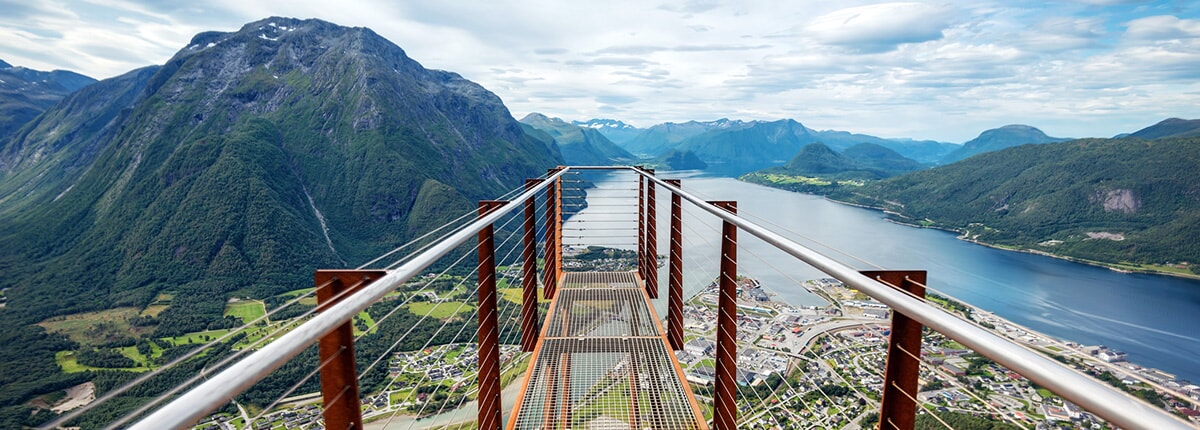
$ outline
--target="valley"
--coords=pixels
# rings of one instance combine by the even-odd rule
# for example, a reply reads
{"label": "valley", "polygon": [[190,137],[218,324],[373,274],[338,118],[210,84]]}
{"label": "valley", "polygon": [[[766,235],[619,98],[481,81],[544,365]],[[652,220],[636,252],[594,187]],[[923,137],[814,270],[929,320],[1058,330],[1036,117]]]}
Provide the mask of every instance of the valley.
{"label": "valley", "polygon": [[[330,268],[398,265],[480,214],[479,201],[512,199],[559,166],[640,166],[683,181],[682,189],[707,201],[736,201],[739,214],[855,269],[927,269],[932,304],[1198,424],[1200,337],[1200,120],[1165,116],[1195,116],[1190,63],[1200,23],[1190,5],[1167,11],[1162,4],[1096,5],[999,37],[976,6],[912,4],[820,5],[764,17],[761,5],[665,4],[651,11],[622,4],[560,16],[567,4],[531,10],[511,4],[374,8],[348,24],[256,14],[313,15],[293,4],[211,13],[222,6],[118,5],[71,2],[1,8],[8,43],[0,51],[0,326],[0,428],[31,428],[91,407],[62,425],[102,429],[151,400],[188,387],[319,317],[313,272]],[[497,332],[505,402],[512,402],[534,354],[522,353],[520,231],[516,215],[497,225],[497,330],[487,328],[473,237],[379,300],[337,317],[353,341],[352,361],[370,428],[471,426],[479,404],[480,330]],[[757,239],[740,241],[742,370],[763,376],[738,389],[744,427],[867,428],[879,406],[887,310]],[[1107,423],[973,353],[957,342],[932,333],[925,346],[938,361],[922,371],[920,428],[941,428],[931,418],[982,429],[1001,421],[1029,428],[1106,428]],[[604,189],[630,194],[644,185],[592,170],[563,183],[559,196],[572,237],[562,249],[564,271],[628,271],[637,267],[629,209],[640,197],[604,195]],[[303,343],[283,364],[208,414],[198,429],[321,427],[317,346]],[[688,342],[715,337],[717,294],[711,289],[724,231],[696,207],[683,211]],[[587,399],[616,404],[646,381],[672,379],[639,374],[634,354],[588,367],[610,386],[562,386],[585,393],[573,407],[591,425],[637,424],[640,400],[607,411]],[[695,413],[713,419],[713,356],[684,350],[675,355],[705,405]],[[550,196],[533,197],[533,244],[550,256]],[[666,254],[670,192],[657,200],[658,254]],[[580,302],[598,326],[621,311],[599,299]],[[64,30],[61,21],[116,18],[118,38],[110,24]],[[662,317],[668,304],[647,295],[648,305]],[[1146,70],[1117,67],[1129,57]],[[548,313],[550,301],[539,295],[536,308]]]}

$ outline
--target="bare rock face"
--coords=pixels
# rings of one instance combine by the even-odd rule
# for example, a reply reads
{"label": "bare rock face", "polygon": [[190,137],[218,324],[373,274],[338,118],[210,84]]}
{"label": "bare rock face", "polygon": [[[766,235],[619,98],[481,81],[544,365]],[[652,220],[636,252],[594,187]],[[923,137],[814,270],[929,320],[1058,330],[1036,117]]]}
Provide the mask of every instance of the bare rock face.
{"label": "bare rock face", "polygon": [[1136,213],[1141,207],[1141,202],[1134,194],[1132,190],[1126,189],[1117,189],[1098,192],[1094,200],[1101,203],[1105,211],[1119,211],[1128,214]]}

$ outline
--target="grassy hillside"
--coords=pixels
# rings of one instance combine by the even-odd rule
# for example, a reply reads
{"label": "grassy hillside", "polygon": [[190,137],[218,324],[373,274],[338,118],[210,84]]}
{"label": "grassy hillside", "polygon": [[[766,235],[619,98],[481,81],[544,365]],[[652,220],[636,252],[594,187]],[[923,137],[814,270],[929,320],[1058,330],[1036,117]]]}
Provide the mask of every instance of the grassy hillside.
{"label": "grassy hillside", "polygon": [[1021,146],[980,155],[961,162],[837,191],[833,197],[894,212],[901,221],[957,230],[971,239],[1002,246],[1032,250],[1112,264],[1127,263],[1129,268],[1144,265],[1199,272],[1195,263],[1200,263],[1200,186],[1194,173],[1200,171],[1200,138],[1164,139],[1152,141],[1129,139],[1084,139],[1061,143]]}

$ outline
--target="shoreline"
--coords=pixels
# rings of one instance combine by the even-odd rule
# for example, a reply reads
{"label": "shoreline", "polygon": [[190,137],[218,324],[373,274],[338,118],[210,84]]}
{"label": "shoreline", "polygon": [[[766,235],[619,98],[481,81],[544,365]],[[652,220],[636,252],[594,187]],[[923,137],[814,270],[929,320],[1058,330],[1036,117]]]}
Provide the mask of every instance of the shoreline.
{"label": "shoreline", "polygon": [[[1142,274],[1164,276],[1195,280],[1200,280],[1200,274],[1191,274],[1143,268],[1127,268],[1117,263],[1109,263],[1053,253],[1034,249],[1022,248],[1011,248],[965,237],[960,230],[951,228],[935,226],[927,226],[905,222],[888,217],[883,217],[885,221],[904,226],[916,228],[939,230],[956,234],[957,239],[970,243],[998,250],[1031,254],[1049,257],[1075,263],[1104,268],[1116,272],[1124,274]],[[822,197],[828,201],[844,205],[877,211],[887,214],[901,214],[878,207],[843,201],[820,195],[807,193],[801,193]]]}

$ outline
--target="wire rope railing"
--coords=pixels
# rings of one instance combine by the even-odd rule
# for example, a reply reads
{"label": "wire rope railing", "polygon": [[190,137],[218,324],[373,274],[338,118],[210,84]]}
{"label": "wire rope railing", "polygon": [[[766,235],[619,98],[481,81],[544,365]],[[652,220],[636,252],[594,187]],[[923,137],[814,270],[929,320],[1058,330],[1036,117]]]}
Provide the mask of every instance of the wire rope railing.
{"label": "wire rope railing", "polygon": [[[698,219],[692,218],[688,218],[693,223],[683,223],[682,227],[691,233],[688,237],[720,237],[721,233],[717,226],[706,222],[702,218]],[[712,259],[711,256],[701,254],[700,258],[704,260],[703,262],[694,262],[692,266],[699,267],[718,267],[719,264]],[[833,403],[833,399],[818,387],[814,387],[815,391],[821,394],[827,402]],[[785,375],[781,379],[781,385],[787,384],[791,390],[796,390],[788,380],[790,375]],[[743,415],[739,417],[739,423],[742,423],[755,417],[755,415]],[[759,397],[760,408],[765,410],[771,407],[765,404],[765,399]],[[705,227],[709,231],[705,232],[700,232],[693,227],[693,224]],[[749,249],[741,246],[738,250],[745,251],[749,251],[751,255],[756,257],[758,256]],[[847,417],[839,410],[838,416],[849,421],[850,417]],[[739,270],[739,273],[743,273],[753,278],[753,274],[748,273],[744,270]],[[689,256],[692,254],[686,254],[684,258],[696,258]],[[750,390],[757,396],[758,390]],[[777,416],[774,420],[779,421]],[[786,271],[781,273],[786,275]],[[755,411],[751,409],[751,414]],[[743,363],[739,363],[739,368],[742,364]]]}
{"label": "wire rope railing", "polygon": [[541,183],[523,192],[501,208],[480,217],[468,225],[392,270],[384,276],[308,320],[304,325],[292,330],[240,361],[136,423],[133,428],[179,428],[195,422],[299,353],[319,337],[333,330],[441,258],[468,240],[475,234],[517,208],[525,201],[542,192],[566,171],[561,170],[547,176]]}
{"label": "wire rope railing", "polygon": [[[559,247],[552,256],[548,245],[545,254],[548,271],[551,258],[562,258],[566,246],[600,245],[621,248],[638,247],[640,264],[658,264],[658,255],[646,257],[644,241],[654,230],[620,235],[639,226],[643,219],[639,211],[622,211],[615,208],[637,206],[644,195],[640,188],[646,184],[688,202],[686,236],[715,248],[714,239],[741,249],[761,270],[778,274],[797,287],[806,285],[793,277],[795,271],[760,253],[760,247],[741,246],[735,236],[727,235],[721,230],[731,228],[747,234],[742,241],[762,242],[891,308],[894,316],[901,315],[988,358],[1123,428],[1187,428],[1180,420],[1106,386],[1019,343],[1012,342],[986,329],[968,316],[942,310],[940,303],[924,296],[921,291],[943,294],[925,285],[924,278],[899,281],[869,277],[794,240],[799,240],[880,270],[880,265],[751,213],[736,214],[709,203],[710,197],[681,189],[640,168],[575,166],[552,170],[537,185],[504,193],[513,199],[492,212],[457,214],[453,221],[413,239],[358,267],[369,267],[392,258],[383,275],[352,294],[343,293],[318,312],[312,308],[233,353],[198,379],[208,379],[136,423],[133,428],[175,428],[196,422],[308,348],[315,340],[352,321],[369,307],[383,317],[366,324],[352,339],[361,341],[384,327],[395,325],[394,317],[412,304],[415,297],[449,272],[476,273],[478,284],[473,288],[465,286],[470,276],[461,276],[449,286],[456,294],[477,295],[484,282],[497,283],[505,274],[481,271],[483,261],[472,270],[460,265],[465,258],[481,249],[462,246],[486,227],[508,234],[491,247],[500,252],[499,264],[510,262],[520,246],[509,246],[520,230],[506,228],[520,217],[516,208],[550,190],[555,197],[541,202],[556,205],[556,219],[549,218],[552,207],[535,210],[535,225],[557,230],[553,244]],[[817,384],[816,372],[852,385],[837,369],[799,354],[792,354],[798,363],[793,370],[790,363],[780,373],[781,378],[765,389],[736,389],[738,402],[748,413],[737,413],[739,426],[782,426],[797,420],[792,404],[809,411],[818,407],[809,403],[836,404],[837,400]],[[859,351],[855,364],[873,378],[880,377],[880,356],[911,360],[924,376],[937,378],[940,370],[923,359],[920,351],[904,347],[889,354],[857,347],[836,330],[809,339],[835,351]],[[736,272],[712,270],[737,260],[722,253],[689,252],[681,259],[710,269],[678,275],[679,282],[695,283],[737,284],[740,273],[756,279],[765,274],[755,270]],[[481,386],[452,389],[456,395],[412,405],[413,417],[450,414],[436,425],[447,427],[467,422],[458,418],[471,396],[483,393]],[[371,363],[354,376],[362,382],[390,362],[400,345],[416,346],[409,337],[418,326],[425,327],[433,310],[399,320],[413,324],[391,334],[405,333],[380,345],[366,361]],[[520,307],[515,301],[503,300],[497,307],[466,309],[466,299],[453,308],[455,317],[501,320],[509,329],[499,331],[500,345],[510,345],[519,331],[510,329]],[[259,422],[338,358],[354,347],[352,342],[329,357],[323,356],[308,373],[268,402],[249,422]],[[391,389],[398,379],[389,377],[371,389],[385,398],[384,407],[368,407],[376,415],[389,412],[388,424],[404,410],[393,403],[408,404],[417,391],[416,387],[404,393]],[[467,324],[458,325],[456,334],[442,332],[451,327],[449,319],[428,324],[434,334],[424,340],[422,349],[472,343]],[[433,265],[457,250],[464,253],[427,281],[409,286],[414,289],[384,306],[381,301]],[[277,313],[310,298],[328,285],[319,285],[203,347],[211,348]],[[892,389],[899,390],[891,396],[919,405],[925,404],[916,390],[906,384],[888,380],[884,371],[883,395],[885,403]],[[840,407],[826,414],[812,414],[824,424],[808,423],[813,428],[854,421],[863,415]],[[997,415],[1012,424],[1026,427],[1030,422],[1007,416],[995,405],[968,391],[971,401],[982,406],[972,411]],[[517,352],[496,358],[501,374],[511,371],[530,355]],[[639,409],[655,404],[634,395],[629,423],[649,423],[636,417]],[[598,183],[587,179],[581,173],[602,170],[621,173]],[[718,323],[714,335],[719,339],[736,339],[738,331]],[[738,296],[723,287],[717,289],[714,296],[722,302],[737,303]],[[358,397],[357,388],[345,388],[332,392],[335,400]],[[632,387],[639,383],[632,356],[625,374]],[[879,418],[885,427],[907,425],[886,413]],[[462,378],[479,378],[483,371],[481,362],[478,369],[468,369]],[[411,387],[435,385],[427,373]],[[616,389],[617,380],[607,380],[608,388],[594,387],[602,393]],[[873,399],[856,389],[856,396],[873,405]],[[665,244],[682,247],[684,241],[671,238]],[[128,416],[126,421],[148,410],[149,405]],[[637,191],[637,199],[619,194]],[[904,289],[914,285],[922,289],[914,293]],[[933,419],[946,424],[935,412],[929,412]],[[161,399],[185,389],[183,384]],[[659,228],[656,237],[665,236],[666,229]],[[499,423],[478,422],[486,428]],[[758,336],[747,341],[753,348]],[[204,352],[199,347],[191,358]],[[639,270],[649,276],[657,272]],[[662,273],[653,278],[656,285]],[[711,223],[715,218],[723,227]]]}
{"label": "wire rope railing", "polygon": [[1114,424],[1129,428],[1189,428],[1186,424],[1174,417],[1062,366],[1048,358],[1023,348],[979,327],[964,323],[938,308],[931,307],[926,302],[914,299],[877,282],[838,262],[798,244],[775,232],[707,204],[704,200],[651,175],[644,175],[645,178],[729,223],[842,282],[868,295],[922,325],[944,334],[985,356],[1021,374],[1055,393],[1080,405]]}

